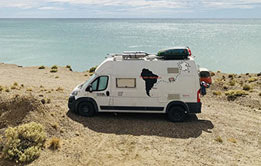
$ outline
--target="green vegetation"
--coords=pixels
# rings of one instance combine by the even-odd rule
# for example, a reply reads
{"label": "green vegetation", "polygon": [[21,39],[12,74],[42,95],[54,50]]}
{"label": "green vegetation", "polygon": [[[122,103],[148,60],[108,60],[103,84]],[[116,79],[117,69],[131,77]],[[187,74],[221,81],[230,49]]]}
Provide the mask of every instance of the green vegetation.
{"label": "green vegetation", "polygon": [[42,125],[34,122],[29,123],[25,124],[12,128],[10,126],[5,132],[5,136],[6,140],[4,141],[3,152],[3,157],[6,159],[13,160],[17,162],[28,162],[32,161],[38,157],[39,157],[41,148],[42,148],[45,142],[46,138],[46,133]]}
{"label": "green vegetation", "polygon": [[56,65],[54,65],[50,68],[53,69],[58,69],[58,66]]}
{"label": "green vegetation", "polygon": [[45,66],[41,65],[43,66],[39,66],[38,69],[45,69]]}
{"label": "green vegetation", "polygon": [[213,91],[212,94],[215,95],[221,95],[222,94],[221,91]]}
{"label": "green vegetation", "polygon": [[89,70],[90,73],[96,72],[95,71],[97,67],[98,66],[93,66],[95,67],[91,67]]}
{"label": "green vegetation", "polygon": [[243,86],[243,90],[249,91],[251,88],[252,87],[248,84],[246,84]]}

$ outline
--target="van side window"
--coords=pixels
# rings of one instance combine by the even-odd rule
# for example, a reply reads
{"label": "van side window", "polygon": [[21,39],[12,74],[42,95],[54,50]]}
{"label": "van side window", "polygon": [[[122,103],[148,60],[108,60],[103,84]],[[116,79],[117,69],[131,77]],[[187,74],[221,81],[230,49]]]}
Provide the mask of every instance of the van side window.
{"label": "van side window", "polygon": [[108,78],[107,76],[102,76],[99,78],[99,82],[98,91],[106,90],[105,89],[107,88]]}
{"label": "van side window", "polygon": [[95,81],[92,82],[92,90],[95,91],[102,91],[106,89],[108,84],[108,78],[109,80],[108,76],[101,76],[97,78],[96,77]]}
{"label": "van side window", "polygon": [[136,88],[136,78],[116,78],[116,87],[119,88]]}

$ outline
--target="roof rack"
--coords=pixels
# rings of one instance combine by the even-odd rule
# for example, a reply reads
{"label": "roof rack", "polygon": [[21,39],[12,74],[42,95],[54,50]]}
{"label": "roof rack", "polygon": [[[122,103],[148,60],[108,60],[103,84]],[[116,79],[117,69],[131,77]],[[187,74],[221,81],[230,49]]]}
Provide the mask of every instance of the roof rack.
{"label": "roof rack", "polygon": [[124,51],[122,55],[122,56],[124,60],[131,59],[136,59],[143,58],[149,55],[149,54],[143,51]]}
{"label": "roof rack", "polygon": [[124,51],[123,54],[109,54],[113,56],[113,57],[118,56],[123,56],[121,57],[125,60],[134,59],[138,59],[143,58],[149,55],[149,54],[143,51]]}

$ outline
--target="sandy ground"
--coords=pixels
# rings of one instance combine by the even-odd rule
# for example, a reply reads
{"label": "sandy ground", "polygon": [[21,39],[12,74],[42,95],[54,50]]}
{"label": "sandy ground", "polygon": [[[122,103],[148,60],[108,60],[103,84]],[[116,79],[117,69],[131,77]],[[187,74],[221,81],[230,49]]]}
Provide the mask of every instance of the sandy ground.
{"label": "sandy ground", "polygon": [[[0,64],[0,86],[10,89],[10,93],[3,90],[0,94],[0,102],[10,101],[15,96],[28,96],[34,99],[32,103],[45,99],[50,99],[51,103],[42,105],[40,111],[34,111],[34,104],[26,103],[28,104],[14,103],[12,108],[23,111],[24,117],[20,113],[18,120],[15,115],[8,118],[0,115],[0,133],[2,134],[7,126],[13,126],[31,121],[35,121],[44,125],[48,134],[48,138],[57,137],[61,139],[61,148],[55,151],[45,148],[41,153],[40,157],[27,165],[34,166],[75,166],[98,165],[247,165],[256,166],[261,165],[261,98],[259,95],[261,87],[260,85],[261,77],[253,83],[253,89],[247,96],[238,98],[234,101],[227,101],[223,88],[228,79],[228,74],[218,73],[214,76],[214,85],[208,90],[208,94],[202,98],[203,105],[202,113],[195,116],[191,116],[183,123],[174,123],[167,121],[164,115],[146,114],[117,114],[105,113],[89,118],[78,116],[68,111],[67,104],[68,97],[72,89],[78,84],[84,81],[88,78],[87,73],[73,72],[63,67],[59,67],[57,73],[50,73],[50,68],[40,70],[38,67],[19,67],[15,65]],[[0,166],[16,165],[16,163],[0,160]],[[212,94],[212,91],[220,90],[222,94],[218,96]],[[16,81],[18,84],[17,88],[11,88]],[[243,74],[239,79],[247,80]],[[237,85],[229,88],[234,89],[240,87]],[[216,140],[220,136],[222,143]],[[227,79],[222,82],[223,75]]]}

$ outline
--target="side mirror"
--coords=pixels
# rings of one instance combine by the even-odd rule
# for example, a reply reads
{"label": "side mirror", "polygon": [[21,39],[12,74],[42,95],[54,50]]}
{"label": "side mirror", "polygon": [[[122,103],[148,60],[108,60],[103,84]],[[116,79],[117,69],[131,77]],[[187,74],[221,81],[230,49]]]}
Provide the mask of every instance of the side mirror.
{"label": "side mirror", "polygon": [[91,93],[92,93],[93,90],[92,85],[89,85],[86,90],[87,91]]}

